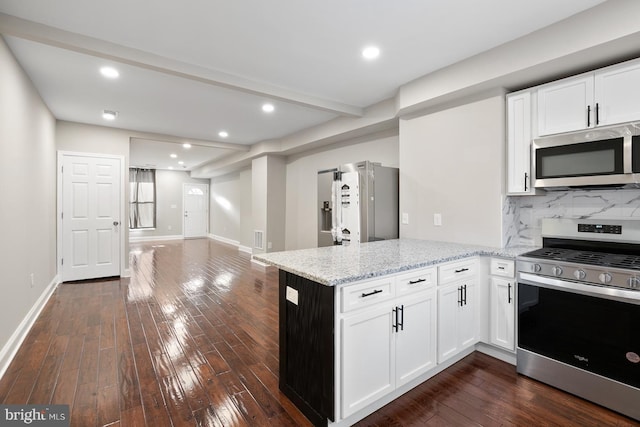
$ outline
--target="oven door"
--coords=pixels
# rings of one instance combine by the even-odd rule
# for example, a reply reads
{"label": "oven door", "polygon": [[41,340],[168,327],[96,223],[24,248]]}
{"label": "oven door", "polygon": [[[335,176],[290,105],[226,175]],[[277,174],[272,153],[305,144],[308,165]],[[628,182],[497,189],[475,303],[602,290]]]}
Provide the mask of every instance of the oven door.
{"label": "oven door", "polygon": [[520,272],[518,278],[518,348],[597,374],[640,389],[640,292],[582,284]]}

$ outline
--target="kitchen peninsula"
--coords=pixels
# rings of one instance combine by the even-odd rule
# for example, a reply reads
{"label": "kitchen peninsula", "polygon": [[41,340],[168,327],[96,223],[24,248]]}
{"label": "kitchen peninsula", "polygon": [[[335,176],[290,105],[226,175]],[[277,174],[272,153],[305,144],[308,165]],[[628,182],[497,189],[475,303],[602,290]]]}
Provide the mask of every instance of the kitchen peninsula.
{"label": "kitchen peninsula", "polygon": [[[409,239],[396,239],[345,246],[336,246],[254,255],[255,260],[279,267],[280,388],[316,426],[350,425],[471,353],[479,342],[501,345],[493,340],[494,318],[490,319],[490,273],[503,276],[509,287],[509,304],[513,299],[514,257],[533,248],[521,247],[503,249],[472,245]],[[513,323],[505,322],[497,328],[511,334],[511,346],[496,350],[508,356],[513,354]],[[505,308],[513,320],[514,309],[511,305]]]}

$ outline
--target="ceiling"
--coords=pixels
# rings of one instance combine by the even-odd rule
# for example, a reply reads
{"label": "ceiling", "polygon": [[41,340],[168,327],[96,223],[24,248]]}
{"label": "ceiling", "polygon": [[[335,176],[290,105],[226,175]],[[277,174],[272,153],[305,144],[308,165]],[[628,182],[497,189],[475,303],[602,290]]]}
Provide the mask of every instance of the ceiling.
{"label": "ceiling", "polygon": [[[57,119],[126,129],[143,134],[132,140],[131,165],[186,169],[241,151],[258,142],[275,140],[340,117],[361,117],[365,108],[394,96],[400,86],[417,78],[561,20],[603,2],[599,0],[433,0],[327,0],[321,1],[279,0],[269,1],[173,0],[89,2],[85,0],[0,0],[0,32]],[[360,53],[367,45],[377,45],[381,52],[376,60],[365,60]],[[98,72],[105,64],[116,68],[121,76],[109,81]],[[103,109],[118,111],[117,119],[107,123],[101,116]],[[265,114],[260,108],[266,101],[274,105],[275,111]],[[192,150],[182,150],[181,142],[192,142]],[[179,158],[169,160],[169,154],[178,151]],[[225,139],[217,135],[223,130],[229,133]]]}

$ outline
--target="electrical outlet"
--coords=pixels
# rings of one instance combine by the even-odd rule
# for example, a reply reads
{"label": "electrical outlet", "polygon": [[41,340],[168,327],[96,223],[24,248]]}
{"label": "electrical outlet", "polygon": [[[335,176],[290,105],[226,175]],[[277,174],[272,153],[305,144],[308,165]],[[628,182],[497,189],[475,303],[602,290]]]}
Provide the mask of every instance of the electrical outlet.
{"label": "electrical outlet", "polygon": [[409,214],[407,213],[402,213],[402,224],[409,224]]}
{"label": "electrical outlet", "polygon": [[35,282],[34,273],[31,273],[30,276],[30,286],[33,288],[35,284]]}
{"label": "electrical outlet", "polygon": [[433,222],[434,220],[434,226],[441,226],[442,224],[442,215],[439,213],[434,213]]}
{"label": "electrical outlet", "polygon": [[168,230],[172,230],[172,226],[170,225],[167,226]]}
{"label": "electrical outlet", "polygon": [[272,242],[268,242],[267,247],[268,249],[272,249]]}

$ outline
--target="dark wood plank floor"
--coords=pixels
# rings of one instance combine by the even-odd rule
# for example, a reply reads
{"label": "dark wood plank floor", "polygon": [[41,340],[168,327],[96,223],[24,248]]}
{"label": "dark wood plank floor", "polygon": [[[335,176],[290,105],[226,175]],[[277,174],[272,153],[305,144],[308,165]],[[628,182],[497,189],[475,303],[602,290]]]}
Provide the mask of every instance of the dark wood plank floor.
{"label": "dark wood plank floor", "polygon": [[[253,268],[248,256],[227,245],[204,239],[131,245],[131,278],[63,284],[59,286],[38,319],[0,383],[0,402],[7,404],[70,404],[72,426],[308,426],[308,420],[278,391],[278,344],[277,271]],[[607,426],[640,425],[628,418],[516,374],[514,367],[481,354],[474,354],[361,421],[360,426],[481,426],[516,425]]]}

